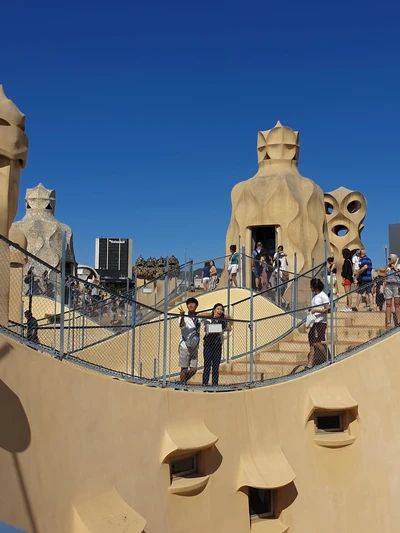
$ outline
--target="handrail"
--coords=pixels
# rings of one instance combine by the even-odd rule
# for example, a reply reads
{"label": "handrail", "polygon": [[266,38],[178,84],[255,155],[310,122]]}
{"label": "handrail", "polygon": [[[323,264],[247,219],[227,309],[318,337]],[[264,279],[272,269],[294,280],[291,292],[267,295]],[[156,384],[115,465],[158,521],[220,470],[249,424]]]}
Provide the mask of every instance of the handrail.
{"label": "handrail", "polygon": [[[55,355],[64,354],[71,360],[78,360],[83,364],[92,364],[112,375],[122,375],[135,382],[148,383],[160,386],[176,386],[180,388],[195,388],[199,386],[187,384],[180,386],[170,381],[175,376],[178,363],[176,356],[167,364],[165,359],[176,353],[175,343],[179,337],[179,329],[172,330],[172,323],[181,315],[168,309],[169,305],[179,293],[178,286],[153,307],[137,301],[136,289],[117,294],[99,285],[95,286],[109,296],[86,305],[84,299],[80,308],[65,305],[65,313],[59,312],[55,305],[59,300],[60,292],[71,286],[60,282],[59,271],[30,254],[14,243],[0,236],[2,240],[47,268],[57,277],[53,281],[54,297],[43,294],[21,295],[21,319],[16,311],[6,327],[2,326],[1,331],[30,346]],[[224,361],[239,363],[237,375],[244,377],[239,386],[252,387],[266,381],[257,378],[255,354],[264,351],[262,365],[276,364],[264,354],[275,354],[277,365],[282,365],[279,353],[287,352],[289,356],[284,364],[291,365],[293,361],[299,360],[290,355],[295,352],[294,344],[279,346],[280,341],[308,343],[307,337],[301,329],[299,338],[290,335],[304,325],[306,312],[313,307],[303,304],[308,293],[304,284],[301,305],[298,304],[296,284],[291,298],[289,290],[283,291],[291,284],[314,275],[319,278],[325,270],[325,261],[302,273],[296,275],[256,294],[249,288],[249,295],[229,305],[234,314],[235,306],[247,301],[253,310],[254,299],[262,296],[267,298],[275,292],[272,302],[277,306],[270,316],[253,318],[251,312],[249,318],[237,318],[230,316],[229,320],[234,326],[232,332],[227,334],[229,346],[224,353]],[[360,287],[347,294],[330,296],[330,317],[327,321],[326,363],[316,363],[320,365],[332,364],[339,357],[343,357],[391,332],[382,333],[384,314],[369,315],[365,330],[358,328],[359,320],[352,320],[354,339],[347,334],[341,338],[341,327],[347,327],[346,315],[341,311],[347,311],[341,304],[347,298],[357,296],[357,307],[360,297]],[[24,297],[29,298],[29,309],[34,308],[36,296],[54,302],[54,312],[32,323],[23,323]],[[294,308],[289,311],[282,308],[274,301],[280,289]],[[80,286],[80,297],[85,298],[85,287],[93,287],[91,283],[69,274],[69,281],[75,280]],[[118,338],[123,339],[106,351],[102,349],[98,354],[93,347]],[[228,384],[207,388],[207,390],[232,390],[239,387],[230,377]],[[173,272],[183,284],[184,282],[179,276],[188,266],[193,267],[198,263],[188,261]],[[288,367],[284,366],[277,374],[271,372],[266,380],[287,379],[286,374],[279,377]],[[107,324],[101,324],[104,309],[108,310],[113,303],[117,304],[117,311],[104,317]],[[400,278],[399,272],[392,272],[381,278],[382,281]],[[33,327],[39,335],[39,344],[27,339],[36,338],[28,332]],[[372,279],[363,289],[374,286],[378,281]],[[60,335],[61,326],[65,333],[65,346]],[[169,280],[168,271],[157,278]],[[60,314],[66,320],[58,324]],[[162,328],[160,323],[166,319],[166,325]],[[261,366],[257,372],[263,372],[265,367]],[[91,349],[90,354],[85,355],[86,349]],[[299,356],[304,356],[304,347]],[[159,371],[163,368],[162,380]],[[226,255],[215,260],[226,259]],[[39,299],[35,306],[41,306]],[[50,308],[47,303],[43,309]],[[267,349],[276,345],[271,351]],[[105,358],[108,368],[104,366]],[[137,312],[140,308],[140,319]]]}

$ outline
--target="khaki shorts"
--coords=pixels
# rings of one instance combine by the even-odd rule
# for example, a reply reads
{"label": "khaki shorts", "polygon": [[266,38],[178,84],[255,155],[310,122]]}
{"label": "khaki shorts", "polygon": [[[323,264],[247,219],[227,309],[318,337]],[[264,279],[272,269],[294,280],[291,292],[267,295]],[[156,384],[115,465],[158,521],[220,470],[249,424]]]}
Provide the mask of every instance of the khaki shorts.
{"label": "khaki shorts", "polygon": [[180,368],[197,368],[198,364],[198,348],[194,350],[189,350],[183,340],[181,340],[178,350],[179,356],[179,364]]}
{"label": "khaki shorts", "polygon": [[400,286],[397,284],[386,284],[385,291],[384,295],[386,300],[394,298],[399,298],[400,296]]}

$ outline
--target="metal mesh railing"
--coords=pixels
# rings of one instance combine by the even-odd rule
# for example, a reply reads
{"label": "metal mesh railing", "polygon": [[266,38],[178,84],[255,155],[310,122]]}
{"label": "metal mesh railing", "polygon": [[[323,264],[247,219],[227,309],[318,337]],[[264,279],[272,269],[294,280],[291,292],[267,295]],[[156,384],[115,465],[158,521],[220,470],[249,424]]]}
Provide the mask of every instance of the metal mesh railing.
{"label": "metal mesh railing", "polygon": [[2,305],[8,304],[8,308],[1,313],[1,326],[9,332],[26,339],[26,341],[35,345],[39,345],[53,352],[58,352],[60,339],[58,333],[61,296],[62,288],[60,271],[21,248],[17,245],[0,236],[0,248],[2,288],[4,295],[2,299]]}
{"label": "metal mesh railing", "polygon": [[[1,274],[9,294],[7,310],[0,308],[1,329],[34,347],[47,350],[57,356],[131,380],[181,388],[198,387],[213,390],[233,389],[283,379],[312,367],[328,364],[390,333],[391,328],[399,324],[400,308],[395,306],[400,299],[393,297],[390,301],[384,293],[385,275],[358,290],[339,296],[334,289],[334,277],[327,278],[325,262],[300,275],[296,273],[296,256],[293,271],[282,277],[279,268],[268,269],[269,277],[262,282],[265,266],[260,263],[258,291],[235,292],[227,276],[220,275],[220,284],[215,290],[215,303],[223,301],[225,318],[218,321],[210,308],[198,308],[198,320],[194,329],[199,335],[198,346],[186,351],[187,332],[181,329],[181,312],[190,321],[185,300],[198,294],[193,285],[199,265],[189,263],[175,272],[167,272],[154,281],[159,285],[157,305],[149,305],[139,299],[140,286],[121,294],[112,292],[93,280],[82,280],[52,267],[4,238],[0,237]],[[330,312],[325,315],[324,340],[313,345],[305,323],[311,300],[310,281],[313,277],[332,284],[324,289],[330,296]],[[386,285],[400,286],[397,273],[387,277]],[[229,259],[221,256],[215,263],[219,274]],[[244,261],[253,259],[244,257],[241,261],[242,269]],[[251,268],[250,280],[255,281]]]}

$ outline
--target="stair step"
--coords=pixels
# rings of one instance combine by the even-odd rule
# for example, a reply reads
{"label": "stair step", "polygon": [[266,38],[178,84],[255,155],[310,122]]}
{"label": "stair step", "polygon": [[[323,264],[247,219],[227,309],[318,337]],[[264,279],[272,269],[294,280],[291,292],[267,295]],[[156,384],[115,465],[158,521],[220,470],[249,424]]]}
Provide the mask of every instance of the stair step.
{"label": "stair step", "polygon": [[385,327],[385,314],[382,312],[374,312],[376,311],[369,312],[361,308],[358,312],[345,313],[341,312],[337,312],[338,319],[344,318],[350,321],[351,325],[356,326],[368,326]]}
{"label": "stair step", "polygon": [[[353,326],[351,327],[343,326],[335,328],[335,338],[340,341],[345,340],[351,342],[363,342],[377,337],[381,335],[384,331],[383,327],[377,326],[372,326],[365,325],[361,326]],[[293,342],[308,342],[308,332],[301,333],[296,330],[293,334]]]}
{"label": "stair step", "polygon": [[[292,352],[303,353],[306,351],[308,354],[309,347],[308,339],[303,341],[281,342],[279,344],[279,351]],[[335,340],[335,345],[340,346],[347,347],[345,351],[356,346],[360,344],[359,340],[352,341],[350,340]],[[326,338],[329,343],[329,336],[328,332]],[[364,341],[367,342],[367,340]]]}
{"label": "stair step", "polygon": [[[267,378],[264,376],[278,377],[286,375],[290,373],[292,369],[300,364],[306,365],[307,361],[307,357],[303,358],[299,360],[294,362],[274,361],[264,361],[260,363],[254,361],[253,371],[253,375],[263,374],[265,379]],[[235,372],[238,372],[241,368],[243,373],[249,374],[250,370],[250,366],[249,362],[245,363],[235,363]]]}
{"label": "stair step", "polygon": [[287,352],[277,350],[273,352],[262,352],[258,353],[256,359],[257,363],[269,362],[268,363],[276,361],[278,365],[279,364],[291,364],[289,363],[298,364],[303,360],[307,360],[307,356],[309,352],[309,348],[308,343],[307,345],[303,345],[302,349],[297,351],[285,351]]}

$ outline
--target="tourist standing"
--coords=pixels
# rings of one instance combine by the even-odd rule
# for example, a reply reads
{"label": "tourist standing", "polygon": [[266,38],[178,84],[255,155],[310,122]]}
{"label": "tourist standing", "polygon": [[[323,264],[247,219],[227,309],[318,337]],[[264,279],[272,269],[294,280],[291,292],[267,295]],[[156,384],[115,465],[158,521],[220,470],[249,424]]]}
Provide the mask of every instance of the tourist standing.
{"label": "tourist standing", "polygon": [[361,250],[357,248],[352,258],[353,270],[353,279],[355,288],[358,288],[359,284],[359,280],[358,278],[360,267],[360,261],[361,259],[360,254]]}
{"label": "tourist standing", "polygon": [[212,291],[216,289],[218,278],[218,273],[217,269],[213,260],[209,260],[209,274],[210,278],[209,285],[209,290]]}
{"label": "tourist standing", "polygon": [[28,270],[27,274],[24,278],[24,283],[29,286],[25,294],[27,296],[32,296],[34,292],[34,284],[35,280],[34,269],[34,265],[31,265]]}
{"label": "tourist standing", "polygon": [[352,306],[351,303],[351,297],[349,293],[351,292],[351,287],[353,280],[353,269],[352,256],[351,252],[348,248],[342,249],[342,255],[344,260],[343,262],[341,274],[342,280],[342,285],[347,296],[347,308],[343,311],[351,311]]}
{"label": "tourist standing", "polygon": [[252,271],[254,275],[255,288],[256,292],[260,290],[261,275],[262,273],[261,258],[263,255],[263,244],[260,242],[258,242],[255,249],[252,254]]}
{"label": "tourist standing", "polygon": [[332,274],[332,275],[336,276],[337,272],[337,269],[335,261],[333,256],[327,258],[327,268],[328,274]]}
{"label": "tourist standing", "polygon": [[43,295],[48,296],[49,296],[48,291],[49,293],[49,275],[47,270],[45,270],[42,275],[42,291]]}
{"label": "tourist standing", "polygon": [[207,386],[209,382],[210,371],[212,371],[212,385],[217,387],[219,379],[219,368],[222,356],[223,332],[231,330],[231,324],[229,320],[230,317],[224,314],[224,307],[220,302],[214,305],[210,318],[204,318],[205,332],[203,347],[204,366],[202,382],[203,386]]}
{"label": "tourist standing", "polygon": [[262,274],[261,275],[261,286],[263,291],[267,290],[271,288],[270,283],[270,278],[272,274],[273,270],[272,261],[271,257],[269,255],[265,255],[261,257]]}
{"label": "tourist standing", "polygon": [[279,265],[279,270],[283,271],[287,271],[288,266],[287,255],[284,251],[284,247],[280,244],[277,251],[274,255],[273,260],[275,268],[277,271]]}
{"label": "tourist standing", "polygon": [[99,287],[100,283],[98,279],[96,278],[95,278],[92,283],[91,292],[91,303],[94,304],[98,302],[99,300]]}
{"label": "tourist standing", "polygon": [[[289,280],[289,275],[287,271],[288,266],[287,255],[284,251],[284,248],[281,244],[273,257],[273,264],[275,268],[275,284],[278,285]],[[287,285],[282,288],[282,294],[286,291]]]}
{"label": "tourist standing", "polygon": [[352,310],[353,311],[357,311],[361,301],[363,294],[366,294],[368,304],[367,305],[368,310],[372,311],[374,307],[372,291],[372,260],[368,257],[365,249],[360,250],[360,251],[360,258],[358,274],[358,283],[359,289],[357,294],[356,303]]}
{"label": "tourist standing", "polygon": [[237,253],[237,249],[236,245],[231,245],[230,248],[230,256],[228,262],[228,271],[230,287],[231,286],[237,287],[238,285],[237,280],[237,276],[239,269],[239,253]]}
{"label": "tourist standing", "polygon": [[400,268],[398,256],[395,254],[390,254],[389,259],[389,264],[386,270],[386,278],[384,286],[384,292],[386,307],[386,329],[391,329],[391,322],[392,306],[394,301],[395,315],[397,319],[397,325],[400,325]]}
{"label": "tourist standing", "polygon": [[203,285],[204,292],[208,292],[209,288],[210,274],[209,269],[210,271],[210,263],[208,262],[206,262],[202,270],[201,274],[201,278]]}
{"label": "tourist standing", "polygon": [[310,283],[311,290],[314,295],[312,299],[312,307],[309,312],[315,316],[315,321],[309,330],[308,337],[310,348],[310,352],[308,356],[308,363],[306,368],[310,368],[317,364],[320,364],[326,361],[327,355],[326,339],[327,319],[327,314],[330,308],[328,295],[324,291],[323,293],[324,286],[323,282],[317,278],[313,278]]}
{"label": "tourist standing", "polygon": [[375,283],[373,289],[373,293],[375,296],[375,300],[376,310],[382,311],[385,303],[385,285],[386,271],[386,267],[382,267],[377,270],[376,274]]}
{"label": "tourist standing", "polygon": [[181,339],[178,346],[180,373],[180,383],[184,384],[196,373],[198,362],[198,349],[200,337],[200,322],[196,312],[198,305],[198,299],[191,297],[187,299],[186,304],[188,313],[185,316],[185,311],[182,306],[178,309],[181,316],[179,319],[179,326],[181,330]]}
{"label": "tourist standing", "polygon": [[38,333],[38,324],[37,319],[33,316],[31,311],[27,310],[26,312],[25,310],[25,316],[27,320],[27,337],[28,341],[38,344],[39,344]]}

